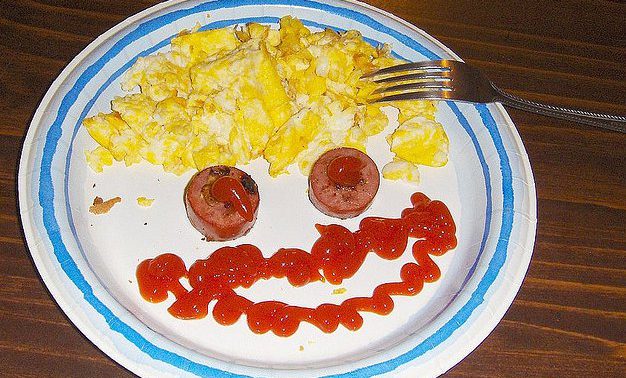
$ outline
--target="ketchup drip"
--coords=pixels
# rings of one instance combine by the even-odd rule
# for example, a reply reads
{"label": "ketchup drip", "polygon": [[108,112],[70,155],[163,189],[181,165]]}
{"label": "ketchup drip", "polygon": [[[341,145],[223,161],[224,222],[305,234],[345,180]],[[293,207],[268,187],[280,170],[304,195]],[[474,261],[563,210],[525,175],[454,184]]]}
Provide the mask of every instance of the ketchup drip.
{"label": "ketchup drip", "polygon": [[[394,308],[393,295],[414,296],[421,291],[425,282],[433,282],[440,278],[440,269],[429,255],[439,256],[456,246],[455,224],[445,204],[439,201],[432,201],[422,193],[416,193],[411,196],[412,207],[403,210],[400,219],[368,217],[361,220],[359,229],[355,233],[337,224],[315,226],[320,236],[313,246],[310,253],[300,249],[280,249],[269,258],[265,258],[257,247],[248,244],[219,248],[206,259],[196,260],[187,271],[180,257],[166,253],[138,264],[136,274],[141,295],[148,301],[155,303],[164,301],[170,291],[177,298],[168,310],[173,316],[183,319],[195,319],[207,316],[209,302],[216,301],[212,315],[219,324],[229,325],[234,323],[245,313],[249,328],[256,333],[272,332],[279,336],[289,336],[296,332],[301,322],[307,322],[327,333],[335,331],[340,324],[350,330],[358,330],[364,321],[359,312],[370,312],[382,315],[389,314]],[[233,289],[240,287],[249,288],[260,279],[285,278],[295,287],[324,279],[333,284],[338,284],[354,275],[362,265],[367,254],[372,252],[385,259],[398,259],[407,248],[409,238],[416,238],[411,249],[415,262],[405,264],[401,269],[399,282],[383,283],[375,288],[371,297],[352,297],[338,305],[322,304],[314,308],[299,307],[276,301],[253,302],[235,293]],[[183,277],[187,278],[192,289],[187,291],[178,281]]]}
{"label": "ketchup drip", "polygon": [[238,213],[248,222],[252,222],[254,218],[254,213],[250,199],[240,181],[230,176],[224,176],[217,179],[211,187],[210,194],[218,201],[228,203],[233,206]]}

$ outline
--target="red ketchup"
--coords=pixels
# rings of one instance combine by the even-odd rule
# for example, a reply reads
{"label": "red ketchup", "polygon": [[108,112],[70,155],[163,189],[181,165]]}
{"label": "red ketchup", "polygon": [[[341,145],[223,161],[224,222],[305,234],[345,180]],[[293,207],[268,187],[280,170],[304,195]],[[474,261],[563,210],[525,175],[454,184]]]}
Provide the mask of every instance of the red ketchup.
{"label": "red ketchup", "polygon": [[362,177],[361,171],[365,165],[360,159],[352,156],[341,156],[332,160],[328,166],[327,170],[327,174],[330,179],[338,185],[354,187],[361,181]]}
{"label": "red ketchup", "polygon": [[223,176],[216,180],[211,187],[211,195],[217,200],[222,202],[231,204],[235,209],[246,221],[251,222],[254,217],[254,213],[250,199],[240,181],[230,176]]}
{"label": "red ketchup", "polygon": [[[394,306],[392,295],[414,296],[420,292],[425,282],[433,282],[440,278],[440,270],[430,256],[438,256],[456,247],[455,224],[446,205],[438,200],[432,201],[422,193],[416,193],[411,196],[412,207],[403,210],[400,218],[365,217],[360,223],[359,229],[355,233],[337,224],[315,226],[320,235],[309,252],[298,249],[280,249],[269,258],[264,257],[258,248],[249,244],[219,248],[206,259],[197,260],[187,270],[180,258],[172,254],[165,254],[143,261],[137,268],[136,274],[141,295],[148,301],[155,303],[164,301],[169,291],[177,298],[168,310],[173,316],[183,319],[197,319],[207,316],[209,302],[216,301],[212,313],[214,319],[223,326],[235,323],[242,315],[246,315],[248,326],[256,334],[270,331],[279,336],[289,336],[296,332],[301,322],[307,322],[327,333],[334,332],[340,324],[350,330],[358,330],[364,321],[359,312],[368,312],[384,315],[391,313]],[[400,281],[384,283],[376,287],[370,297],[356,297],[347,299],[340,304],[322,304],[315,307],[300,307],[277,301],[254,302],[234,292],[237,287],[249,288],[260,279],[285,278],[294,286],[302,286],[325,278],[330,284],[338,284],[354,275],[362,265],[367,254],[372,252],[384,259],[393,260],[401,256],[407,249],[409,238],[414,238],[411,251],[415,261],[405,264],[400,270]],[[188,290],[181,285],[179,280],[186,277],[192,289]]]}

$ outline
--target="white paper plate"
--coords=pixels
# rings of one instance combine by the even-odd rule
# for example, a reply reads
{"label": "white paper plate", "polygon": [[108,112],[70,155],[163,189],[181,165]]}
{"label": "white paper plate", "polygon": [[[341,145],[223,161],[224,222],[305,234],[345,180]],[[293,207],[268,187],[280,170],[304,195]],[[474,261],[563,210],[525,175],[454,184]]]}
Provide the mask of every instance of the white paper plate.
{"label": "white paper plate", "polygon": [[[412,61],[458,57],[436,40],[410,24],[370,6],[347,1],[316,2],[305,0],[208,1],[165,2],[130,18],[99,37],[68,65],[51,87],[36,112],[26,138],[19,168],[19,195],[22,220],[29,247],[40,274],[62,309],[84,334],[111,357],[138,375],[263,376],[369,376],[378,375],[435,376],[443,373],[471,352],[499,322],[518,291],[530,261],[536,226],[536,203],[534,183],[528,159],[515,127],[501,106],[441,103],[437,115],[450,137],[450,164],[440,169],[422,168],[422,184],[418,187],[383,180],[377,199],[365,215],[398,216],[401,209],[409,205],[409,194],[418,190],[449,205],[458,227],[459,247],[436,260],[442,270],[442,278],[415,297],[395,297],[396,309],[388,316],[364,314],[364,326],[354,333],[341,328],[335,333],[325,334],[309,324],[302,324],[296,334],[288,338],[251,333],[243,320],[230,327],[218,326],[211,317],[188,322],[173,318],[165,311],[170,302],[151,305],[140,298],[133,273],[139,261],[168,251],[181,255],[188,264],[222,245],[203,242],[187,220],[180,196],[190,174],[179,178],[147,164],[126,168],[118,164],[97,175],[87,167],[82,151],[95,145],[80,124],[85,117],[109,109],[109,100],[120,93],[120,76],[138,57],[166,50],[172,35],[199,22],[204,28],[216,28],[254,21],[274,25],[281,16],[294,15],[311,28],[358,29],[371,43],[388,42],[398,55]],[[256,227],[236,244],[251,242],[270,253],[283,246],[309,248],[316,237],[313,224],[338,222],[319,213],[307,202],[306,179],[298,173],[271,180],[265,161],[257,160],[245,168],[258,182],[263,198]],[[245,295],[255,300],[279,299],[291,304],[312,306],[324,302],[339,303],[348,296],[371,295],[372,288],[384,281],[397,280],[404,258],[391,262],[369,256],[360,272],[344,284],[346,295],[332,295],[333,285],[317,283],[296,289],[277,279],[260,282]],[[95,216],[86,211],[96,195],[106,198],[120,196],[124,200],[107,215]],[[380,166],[391,157],[382,136],[368,144],[368,151]],[[157,199],[151,208],[139,208],[135,200],[139,195]],[[340,223],[356,229],[358,219]]]}

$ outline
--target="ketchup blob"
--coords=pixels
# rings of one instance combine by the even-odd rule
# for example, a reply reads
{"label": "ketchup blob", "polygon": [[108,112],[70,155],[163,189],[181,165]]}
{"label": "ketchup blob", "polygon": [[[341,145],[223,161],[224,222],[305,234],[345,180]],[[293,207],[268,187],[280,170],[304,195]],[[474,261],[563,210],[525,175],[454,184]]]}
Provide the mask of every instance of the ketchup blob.
{"label": "ketchup blob", "polygon": [[356,157],[352,156],[341,156],[332,160],[328,166],[327,171],[328,177],[335,183],[342,186],[354,187],[361,181],[362,177],[361,171],[366,164]]}
{"label": "ketchup blob", "polygon": [[[279,336],[289,336],[296,332],[301,322],[307,322],[327,333],[333,332],[341,325],[350,330],[358,330],[363,324],[362,312],[388,315],[394,308],[393,296],[415,296],[422,290],[424,284],[438,280],[442,272],[430,256],[438,256],[456,247],[456,227],[448,209],[443,202],[431,200],[421,193],[415,193],[411,198],[412,207],[403,210],[400,218],[369,217],[362,219],[358,230],[353,232],[337,224],[315,226],[320,235],[310,252],[293,248],[280,249],[270,257],[265,257],[257,247],[247,244],[216,249],[208,258],[196,260],[187,271],[180,257],[168,253],[140,262],[136,271],[140,293],[149,302],[157,303],[166,300],[169,291],[177,298],[167,311],[179,319],[199,319],[207,316],[209,303],[216,301],[211,315],[221,325],[231,325],[245,315],[249,329],[256,333],[272,332]],[[404,264],[400,272],[400,281],[384,283],[377,286],[370,297],[356,297],[347,299],[340,304],[322,304],[315,307],[294,306],[278,301],[254,302],[236,293],[234,289],[240,287],[249,288],[261,279],[286,278],[294,287],[325,279],[332,284],[338,284],[354,275],[362,265],[368,253],[372,252],[384,259],[398,259],[407,249],[409,238],[417,238],[410,249],[415,261]],[[187,291],[178,281],[186,277],[192,289]]]}
{"label": "ketchup blob", "polygon": [[251,222],[254,218],[254,213],[252,209],[252,205],[250,199],[245,191],[245,189],[239,180],[229,176],[224,176],[217,179],[212,185],[210,191],[211,195],[218,201],[231,204],[235,209],[246,221]]}

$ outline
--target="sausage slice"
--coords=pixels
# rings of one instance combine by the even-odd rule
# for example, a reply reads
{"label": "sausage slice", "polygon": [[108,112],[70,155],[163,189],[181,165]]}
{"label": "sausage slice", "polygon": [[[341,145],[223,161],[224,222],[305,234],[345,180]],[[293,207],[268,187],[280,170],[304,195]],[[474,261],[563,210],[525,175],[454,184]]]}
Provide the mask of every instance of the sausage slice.
{"label": "sausage slice", "polygon": [[199,231],[210,241],[222,241],[235,239],[247,233],[255,223],[260,199],[257,185],[250,175],[234,167],[224,166],[212,166],[199,172],[192,177],[185,190],[184,199],[188,217],[193,226]]}
{"label": "sausage slice", "polygon": [[370,157],[357,149],[342,147],[325,152],[314,164],[309,179],[309,197],[314,206],[323,213],[333,217],[344,219],[354,217],[364,212],[371,204],[378,190],[380,179],[380,175],[375,163]]}

